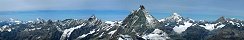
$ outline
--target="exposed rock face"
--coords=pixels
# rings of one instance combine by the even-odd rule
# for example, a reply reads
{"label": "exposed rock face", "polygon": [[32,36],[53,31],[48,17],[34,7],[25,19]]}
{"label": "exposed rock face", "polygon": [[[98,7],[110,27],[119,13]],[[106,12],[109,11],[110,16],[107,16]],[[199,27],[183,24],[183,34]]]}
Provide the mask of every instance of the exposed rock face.
{"label": "exposed rock face", "polygon": [[224,16],[221,16],[220,18],[215,21],[218,22],[222,22],[222,23],[226,22],[226,18],[225,20]]}
{"label": "exposed rock face", "polygon": [[134,11],[133,10],[131,14],[127,16],[123,22],[123,26],[127,26],[136,27],[143,27],[140,25],[144,25],[148,27],[155,27],[159,22],[152,16],[147,12],[143,5],[141,5],[139,9]]}

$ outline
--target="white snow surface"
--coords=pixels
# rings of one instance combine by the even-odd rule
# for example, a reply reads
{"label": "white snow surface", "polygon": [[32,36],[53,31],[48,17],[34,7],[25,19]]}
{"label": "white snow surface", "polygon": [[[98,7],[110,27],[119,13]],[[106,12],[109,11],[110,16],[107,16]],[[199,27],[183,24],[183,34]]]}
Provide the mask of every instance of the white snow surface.
{"label": "white snow surface", "polygon": [[114,31],[110,31],[108,34],[112,35],[111,36],[118,30],[112,30]]}
{"label": "white snow surface", "polygon": [[0,28],[0,32],[6,31],[10,32],[12,30],[11,27],[10,29],[8,25],[5,25]]}
{"label": "white snow surface", "polygon": [[166,20],[164,19],[161,19],[157,21],[162,22]]}
{"label": "white snow surface", "polygon": [[218,25],[216,24],[204,24],[207,26],[200,25],[198,26],[204,27],[206,29],[211,31],[212,30],[213,30],[215,25]]}
{"label": "white snow surface", "polygon": [[165,20],[170,21],[174,21],[178,22],[182,21],[183,18],[181,18],[183,17],[176,13],[173,13],[171,16],[166,18]]}
{"label": "white snow surface", "polygon": [[[198,25],[202,27],[203,27],[208,30],[211,31],[215,29],[221,28],[225,26],[224,24],[223,26],[223,24],[217,26],[217,25],[218,24],[204,24],[207,26],[202,25]],[[215,25],[216,26],[218,27],[216,28],[214,28]]]}
{"label": "white snow surface", "polygon": [[102,27],[100,30],[100,28],[96,31],[102,30],[106,30],[106,31],[110,30],[113,26],[105,25],[107,26]]}
{"label": "white snow surface", "polygon": [[127,35],[119,35],[122,36],[117,39],[119,40],[133,40],[131,36]]}
{"label": "white snow surface", "polygon": [[143,39],[156,40],[166,40],[171,38],[167,36],[169,35],[168,34],[159,29],[155,29],[153,32],[147,35],[143,35],[142,37]]}
{"label": "white snow surface", "polygon": [[15,22],[17,24],[23,23],[22,22],[12,18],[10,18],[10,22]]}
{"label": "white snow surface", "polygon": [[[108,26],[116,26],[114,25],[120,26],[121,23],[122,25],[122,21],[105,21],[106,24],[112,24]],[[118,23],[118,24],[117,25],[117,23]]]}
{"label": "white snow surface", "polygon": [[111,24],[110,26],[114,26],[116,22],[111,21],[107,21],[104,23]]}
{"label": "white snow surface", "polygon": [[182,25],[176,26],[173,28],[174,31],[180,34],[181,33],[184,31],[194,23],[191,23],[188,21],[183,23],[186,25]]}
{"label": "white snow surface", "polygon": [[241,22],[241,26],[244,26],[243,22],[242,24]]}
{"label": "white snow surface", "polygon": [[125,40],[120,37],[118,39],[119,40]]}
{"label": "white snow surface", "polygon": [[34,23],[34,21],[27,21],[27,23]]}
{"label": "white snow surface", "polygon": [[224,27],[225,25],[222,24],[222,25],[217,26],[217,29],[220,28]]}
{"label": "white snow surface", "polygon": [[[28,31],[32,31],[41,29],[41,26],[40,28],[36,28],[28,29]],[[26,28],[25,30],[27,30]]]}
{"label": "white snow surface", "polygon": [[180,19],[181,16],[177,13],[172,13],[174,14],[169,17],[165,19]]}
{"label": "white snow surface", "polygon": [[172,14],[176,17],[181,16],[177,13],[174,13]]}
{"label": "white snow surface", "polygon": [[100,35],[98,36],[101,37],[102,37],[104,33],[104,32]]}
{"label": "white snow surface", "polygon": [[113,34],[118,30],[114,30],[108,33],[109,34]]}
{"label": "white snow surface", "polygon": [[86,37],[87,35],[95,33],[95,29],[93,29],[93,30],[86,34],[84,34],[80,36],[77,38],[75,39],[78,39]]}
{"label": "white snow surface", "polygon": [[64,30],[62,35],[60,39],[60,40],[64,40],[65,38],[70,36],[70,35],[74,30],[86,25],[84,22],[83,24],[76,27],[74,27],[67,29]]}
{"label": "white snow surface", "polygon": [[149,14],[148,13],[145,15],[147,20],[150,24],[156,23],[152,21],[154,21],[153,17]]}
{"label": "white snow surface", "polygon": [[58,31],[62,31],[60,27],[58,26],[56,26],[56,27]]}
{"label": "white snow surface", "polygon": [[232,21],[227,21],[233,25],[234,25],[236,24]]}

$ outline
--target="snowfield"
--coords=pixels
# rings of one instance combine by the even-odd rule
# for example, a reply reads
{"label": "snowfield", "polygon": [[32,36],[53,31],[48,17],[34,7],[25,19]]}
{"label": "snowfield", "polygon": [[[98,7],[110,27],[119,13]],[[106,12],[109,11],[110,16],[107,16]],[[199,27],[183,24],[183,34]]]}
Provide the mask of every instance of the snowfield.
{"label": "snowfield", "polygon": [[83,24],[76,27],[74,27],[67,29],[64,30],[62,35],[60,39],[60,40],[64,40],[67,36],[68,38],[72,32],[76,29],[81,28],[81,27],[86,25],[84,22]]}
{"label": "snowfield", "polygon": [[184,31],[194,23],[190,23],[188,20],[188,22],[184,22],[185,25],[183,25],[175,26],[173,29],[174,31],[180,34],[181,33]]}
{"label": "snowfield", "polygon": [[143,39],[156,40],[166,40],[171,38],[167,36],[169,35],[168,34],[159,29],[155,29],[153,32],[147,35],[143,35],[142,37]]}
{"label": "snowfield", "polygon": [[[215,29],[221,28],[225,26],[225,25],[222,24],[218,26],[217,25],[218,24],[205,24],[205,27],[204,25],[200,25],[198,26],[203,27],[208,30],[211,31]],[[217,27],[215,28],[216,25]]]}

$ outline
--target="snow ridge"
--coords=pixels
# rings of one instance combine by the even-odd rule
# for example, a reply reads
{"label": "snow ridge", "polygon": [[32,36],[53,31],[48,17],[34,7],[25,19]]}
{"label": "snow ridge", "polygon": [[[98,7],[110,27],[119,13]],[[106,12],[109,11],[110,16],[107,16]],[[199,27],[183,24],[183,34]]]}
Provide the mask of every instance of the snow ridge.
{"label": "snow ridge", "polygon": [[143,35],[142,37],[143,39],[156,40],[166,40],[171,38],[167,36],[169,35],[168,34],[159,29],[155,29],[153,32],[147,35]]}
{"label": "snow ridge", "polygon": [[182,25],[176,26],[173,28],[174,31],[180,34],[181,33],[184,31],[194,23],[191,23],[188,21],[183,23],[186,25]]}
{"label": "snow ridge", "polygon": [[86,37],[87,35],[95,33],[95,29],[93,29],[93,30],[86,34],[84,34],[80,36],[77,38],[75,39],[78,39]]}
{"label": "snow ridge", "polygon": [[114,30],[108,33],[108,34],[112,35],[110,37],[118,30]]}
{"label": "snow ridge", "polygon": [[86,25],[84,22],[83,24],[76,27],[74,27],[67,29],[64,30],[62,35],[60,39],[60,40],[64,40],[67,36],[68,38],[72,32],[76,29],[81,28],[81,27]]}

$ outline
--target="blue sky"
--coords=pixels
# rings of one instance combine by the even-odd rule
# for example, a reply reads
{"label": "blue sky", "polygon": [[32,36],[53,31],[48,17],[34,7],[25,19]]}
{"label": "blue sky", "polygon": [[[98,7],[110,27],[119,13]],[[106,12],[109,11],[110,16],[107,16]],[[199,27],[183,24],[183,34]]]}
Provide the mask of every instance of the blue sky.
{"label": "blue sky", "polygon": [[244,0],[0,0],[0,20],[7,20],[8,18],[12,18],[22,20],[34,20],[37,18],[52,19],[57,20],[61,20],[69,18],[78,19],[85,19],[89,17],[90,17],[90,15],[94,14],[99,18],[103,20],[123,20],[129,13],[130,15],[130,11],[138,9],[139,5],[144,5],[147,10],[155,17],[158,19],[164,18],[171,15],[172,13],[176,12],[185,17],[189,17],[196,20],[216,20],[218,17],[223,16],[229,17],[232,18],[244,19]]}

